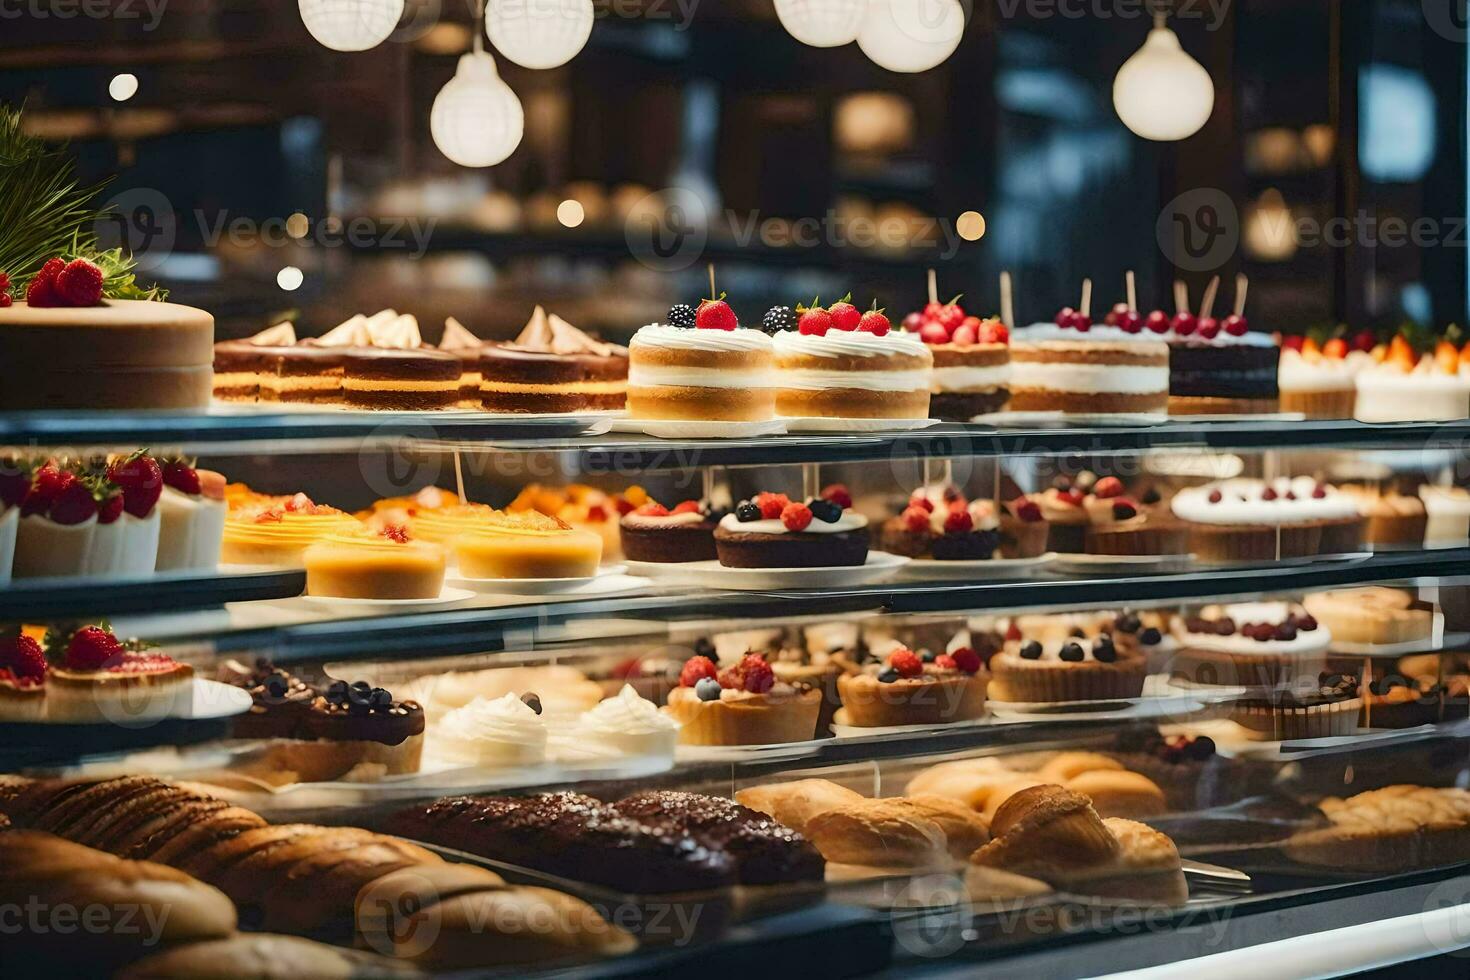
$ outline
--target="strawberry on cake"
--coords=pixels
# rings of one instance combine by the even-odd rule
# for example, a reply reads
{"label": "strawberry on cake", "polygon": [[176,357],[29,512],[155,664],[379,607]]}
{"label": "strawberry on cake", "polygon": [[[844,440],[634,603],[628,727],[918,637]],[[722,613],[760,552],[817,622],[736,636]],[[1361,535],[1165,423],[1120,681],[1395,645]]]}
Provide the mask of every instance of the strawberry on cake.
{"label": "strawberry on cake", "polygon": [[227,507],[224,497],[226,478],[218,472],[198,469],[184,460],[169,460],[162,468],[164,488],[159,507],[161,521],[156,569],[160,571],[205,570],[214,569],[219,563],[224,528],[227,517]]}
{"label": "strawberry on cake", "polygon": [[714,560],[716,556],[714,533],[718,521],[705,504],[692,500],[683,501],[670,510],[657,502],[650,500],[627,513],[619,522],[623,555],[631,561],[662,563],[676,563]]}
{"label": "strawberry on cake", "polygon": [[667,323],[645,326],[635,334],[630,344],[627,407],[631,418],[665,420],[764,421],[774,417],[777,384],[771,338],[761,331],[740,327],[736,314],[722,296],[703,301],[697,311],[682,303],[669,311]]}
{"label": "strawberry on cake", "polygon": [[786,306],[771,309],[762,323],[773,334],[776,374],[776,413],[786,417],[885,418],[920,419],[928,417],[933,359],[927,347],[914,335],[892,332],[888,318],[875,307],[863,313],[845,299],[828,307],[799,307],[794,315]]}
{"label": "strawberry on cake", "polygon": [[0,722],[26,722],[42,720],[45,712],[45,682],[49,669],[41,645],[22,632],[9,636],[0,635]]}
{"label": "strawberry on cake", "polygon": [[723,566],[744,568],[799,568],[857,566],[866,563],[869,546],[869,533],[866,518],[850,509],[850,499],[828,487],[829,497],[818,497],[804,503],[791,501],[785,494],[762,493],[740,503],[733,512],[722,519],[714,532],[717,556]]}
{"label": "strawberry on cake", "polygon": [[1094,325],[1089,313],[1091,282],[1085,282],[1082,309],[1063,308],[1052,323],[1040,323],[1015,331],[1011,349],[1011,411],[1033,413],[1055,413],[1063,417],[1071,415],[1162,415],[1167,411],[1170,385],[1169,346],[1145,331],[1144,321],[1133,316],[1115,325]]}
{"label": "strawberry on cake", "polygon": [[54,664],[46,682],[46,714],[48,721],[63,723],[139,723],[177,715],[192,703],[193,669],[135,641],[123,643],[105,626],[89,625],[68,634],[47,634],[47,646]]}
{"label": "strawberry on cake", "polygon": [[21,505],[14,563],[14,578],[80,576],[86,572],[98,524],[98,502],[91,482],[76,464],[47,460],[36,469],[29,489]]}
{"label": "strawberry on cake", "polygon": [[967,314],[956,298],[947,304],[933,301],[904,319],[903,327],[929,347],[933,360],[930,406],[930,417],[953,422],[967,422],[978,416],[1005,410],[1010,398],[1010,331],[999,318],[983,319]]}

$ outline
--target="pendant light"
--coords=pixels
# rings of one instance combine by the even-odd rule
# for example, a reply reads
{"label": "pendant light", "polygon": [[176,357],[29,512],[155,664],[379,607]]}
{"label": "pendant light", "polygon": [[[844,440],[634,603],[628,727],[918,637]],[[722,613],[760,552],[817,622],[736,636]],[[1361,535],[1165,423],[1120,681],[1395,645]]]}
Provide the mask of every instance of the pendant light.
{"label": "pendant light", "polygon": [[879,66],[895,72],[916,73],[932,69],[947,59],[958,46],[965,28],[965,10],[957,0],[870,0],[856,40],[860,49]]}
{"label": "pendant light", "polygon": [[487,13],[486,29],[490,41],[503,56],[518,65],[532,69],[551,69],[565,64],[580,52],[589,38],[595,18],[593,0],[493,0]]}
{"label": "pendant light", "polygon": [[397,27],[405,8],[405,0],[299,0],[299,12],[308,32],[322,45],[335,51],[356,52],[371,49],[386,40]]}
{"label": "pendant light", "polygon": [[775,0],[775,9],[779,20],[788,33],[803,44],[820,48],[841,46],[856,41],[869,0]]}
{"label": "pendant light", "polygon": [[503,162],[519,146],[524,134],[524,112],[518,97],[499,76],[493,58],[482,48],[484,7],[482,2],[477,10],[473,50],[460,58],[455,77],[444,86],[433,103],[430,119],[431,134],[437,147],[452,161],[466,167],[488,167]]}
{"label": "pendant light", "polygon": [[1211,115],[1215,98],[1213,82],[1205,68],[1182,49],[1177,35],[1167,27],[1165,15],[1159,14],[1144,44],[1119,70],[1114,80],[1113,97],[1116,111],[1126,126],[1139,137],[1156,141],[1179,141],[1193,135],[1203,127]]}

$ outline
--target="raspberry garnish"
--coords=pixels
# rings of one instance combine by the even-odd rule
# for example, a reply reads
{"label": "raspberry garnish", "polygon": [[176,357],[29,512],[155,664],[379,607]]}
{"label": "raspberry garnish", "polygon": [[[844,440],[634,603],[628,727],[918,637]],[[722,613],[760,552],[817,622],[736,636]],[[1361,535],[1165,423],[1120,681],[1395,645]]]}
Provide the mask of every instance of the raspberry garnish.
{"label": "raspberry garnish", "polygon": [[910,531],[917,533],[927,530],[930,526],[930,513],[919,506],[909,506],[901,515],[905,528]]}
{"label": "raspberry garnish", "polygon": [[704,656],[696,656],[686,661],[681,671],[679,681],[680,686],[693,688],[702,678],[714,678],[718,679],[719,673],[717,666],[713,660]]}
{"label": "raspberry garnish", "polygon": [[758,694],[768,692],[773,687],[775,679],[773,670],[764,658],[755,654],[747,654],[736,668],[741,680],[741,688],[747,692]]}
{"label": "raspberry garnish", "polygon": [[165,464],[162,470],[162,477],[164,484],[190,496],[198,496],[201,492],[200,478],[197,471],[191,466],[181,461],[172,461]]}
{"label": "raspberry garnish", "polygon": [[407,544],[410,540],[409,532],[407,527],[401,524],[387,524],[379,532],[380,536],[386,539],[402,544]]}
{"label": "raspberry garnish", "polygon": [[810,507],[800,503],[790,503],[781,511],[780,518],[784,526],[793,533],[802,531],[811,524],[813,517]]}
{"label": "raspberry garnish", "polygon": [[783,511],[791,502],[786,495],[764,492],[757,495],[754,501],[759,508],[764,519],[779,519]]}
{"label": "raspberry garnish", "polygon": [[1105,477],[1097,481],[1093,489],[1094,496],[1105,499],[1121,496],[1125,490],[1122,483],[1117,477]]}
{"label": "raspberry garnish", "polygon": [[820,497],[833,503],[844,509],[850,509],[853,505],[853,500],[849,490],[844,484],[833,484],[821,489]]}
{"label": "raspberry garnish", "polygon": [[954,534],[961,534],[968,533],[973,530],[974,522],[971,516],[965,509],[954,509],[946,516],[943,527],[945,533]]}
{"label": "raspberry garnish", "polygon": [[917,654],[906,648],[900,648],[891,653],[888,659],[889,666],[895,669],[902,677],[916,677],[922,674],[923,662]]}
{"label": "raspberry garnish", "polygon": [[634,514],[639,516],[654,517],[660,517],[669,516],[669,510],[662,505],[654,501],[651,501],[635,509]]}
{"label": "raspberry garnish", "polygon": [[1028,523],[1040,521],[1043,516],[1040,506],[1036,501],[1021,497],[1013,506],[1013,513],[1019,519]]}
{"label": "raspberry garnish", "polygon": [[982,663],[980,655],[972,649],[967,647],[963,647],[955,650],[949,655],[958,669],[968,674],[975,674],[981,669]]}

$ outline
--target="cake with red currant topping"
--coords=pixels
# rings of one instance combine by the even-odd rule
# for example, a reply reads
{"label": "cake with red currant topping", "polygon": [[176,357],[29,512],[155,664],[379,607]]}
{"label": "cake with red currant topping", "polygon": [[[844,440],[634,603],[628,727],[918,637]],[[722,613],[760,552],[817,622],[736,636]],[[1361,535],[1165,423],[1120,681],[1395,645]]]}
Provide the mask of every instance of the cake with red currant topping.
{"label": "cake with red currant topping", "polygon": [[970,721],[983,717],[989,677],[981,652],[969,647],[956,648],[927,660],[913,650],[901,646],[889,652],[885,660],[868,663],[838,677],[838,691],[843,705],[834,718],[835,723],[860,728],[880,728],[915,725],[939,725]]}
{"label": "cake with red currant topping", "polygon": [[0,359],[7,377],[0,389],[0,411],[76,409],[106,410],[201,409],[211,402],[214,329],[213,317],[204,311],[159,301],[105,299],[103,271],[87,260],[53,258],[31,277],[24,302],[12,302],[8,290],[0,304]]}
{"label": "cake with red currant topping", "polygon": [[64,635],[47,633],[47,648],[53,664],[46,683],[47,719],[52,722],[73,723],[138,723],[177,715],[192,703],[193,668],[153,649],[149,649],[134,641],[124,643],[104,626],[90,625]]}
{"label": "cake with red currant topping", "polygon": [[850,500],[833,492],[832,499],[818,497],[804,503],[791,501],[785,494],[762,493],[742,503],[720,521],[714,533],[717,556],[722,565],[741,568],[808,568],[864,565],[867,558],[870,538],[867,519],[850,508]]}
{"label": "cake with red currant topping", "polygon": [[759,745],[806,741],[814,738],[822,699],[821,691],[807,685],[779,682],[770,664],[760,655],[750,653],[733,666],[722,670],[707,656],[695,656],[684,664],[678,686],[671,691],[663,711],[680,724],[679,744],[700,746]]}
{"label": "cake with red currant topping", "polygon": [[25,722],[42,720],[45,712],[45,685],[48,667],[42,648],[33,638],[22,633],[10,636],[0,636],[0,722]]}
{"label": "cake with red currant topping", "polygon": [[767,421],[775,416],[776,379],[772,339],[762,331],[741,327],[734,311],[722,297],[703,301],[697,311],[682,303],[669,311],[668,322],[641,327],[630,342],[627,405],[629,416],[636,419],[698,421]]}
{"label": "cake with red currant topping", "polygon": [[1005,410],[1010,398],[1010,331],[999,318],[982,319],[966,313],[957,300],[949,303],[932,302],[904,319],[904,329],[928,345],[933,357],[930,416],[944,421],[967,422],[978,416]]}
{"label": "cake with red currant topping", "polygon": [[875,307],[863,313],[845,299],[828,307],[798,307],[794,325],[783,306],[769,310],[762,324],[769,330],[776,327],[773,337],[776,378],[776,414],[793,418],[811,417],[921,419],[928,417],[934,360],[925,344],[915,335],[892,331],[887,316]]}
{"label": "cake with red currant topping", "polygon": [[1140,697],[1147,672],[1146,657],[1117,645],[1109,633],[1093,636],[1076,636],[1037,638],[1007,638],[1005,649],[993,656],[989,664],[992,675],[990,695],[995,701],[1029,703],[1115,700]]}
{"label": "cake with red currant topping", "polygon": [[1362,549],[1366,523],[1355,499],[1307,476],[1272,480],[1234,479],[1181,490],[1171,499],[1172,514],[1186,523],[1190,536],[1189,550],[1201,560],[1218,562],[1271,560],[1357,552]]}
{"label": "cake with red currant topping", "polygon": [[968,501],[955,487],[931,488],[914,490],[904,511],[883,524],[879,535],[883,551],[912,558],[939,560],[987,560],[994,555],[1000,543],[1000,523],[994,504],[989,501]]}
{"label": "cake with red currant topping", "polygon": [[1134,314],[1114,325],[1094,323],[1088,311],[1091,282],[1085,285],[1082,310],[1063,308],[1052,323],[1040,323],[1014,331],[1011,349],[1011,411],[1034,413],[1055,413],[1059,415],[1159,415],[1167,412],[1170,386],[1169,347]]}
{"label": "cake with red currant topping", "polygon": [[[1170,349],[1170,414],[1179,415],[1272,413],[1278,410],[1278,364],[1281,352],[1273,336],[1251,331],[1244,312],[1248,284],[1244,276],[1238,277],[1235,311],[1221,320],[1213,315],[1214,299],[1219,282],[1217,276],[1208,287],[1198,316],[1188,309],[1188,296],[1182,282],[1176,282],[1176,315],[1168,321],[1167,339]],[[1146,326],[1155,330],[1166,314],[1156,310],[1145,321]]]}
{"label": "cake with red currant topping", "polygon": [[623,516],[619,522],[623,555],[630,561],[668,563],[707,561],[717,557],[714,535],[717,522],[706,507],[698,501],[686,500],[670,509],[650,499]]}
{"label": "cake with red currant topping", "polygon": [[1172,629],[1179,648],[1172,658],[1172,673],[1176,678],[1198,684],[1271,688],[1305,678],[1314,678],[1324,669],[1333,635],[1298,604],[1283,602],[1256,602],[1207,606],[1194,615],[1176,619]]}

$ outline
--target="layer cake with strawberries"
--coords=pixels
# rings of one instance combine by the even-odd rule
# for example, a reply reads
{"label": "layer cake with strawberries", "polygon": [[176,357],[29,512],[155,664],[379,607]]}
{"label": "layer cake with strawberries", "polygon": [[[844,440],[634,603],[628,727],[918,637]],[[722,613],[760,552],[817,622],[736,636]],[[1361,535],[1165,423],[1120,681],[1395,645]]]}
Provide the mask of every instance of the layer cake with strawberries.
{"label": "layer cake with strawberries", "polygon": [[666,322],[642,327],[630,342],[627,410],[634,419],[701,421],[765,421],[774,417],[777,385],[772,338],[760,331],[740,326],[737,315],[723,298],[703,301],[697,311],[683,303],[670,309]]}

